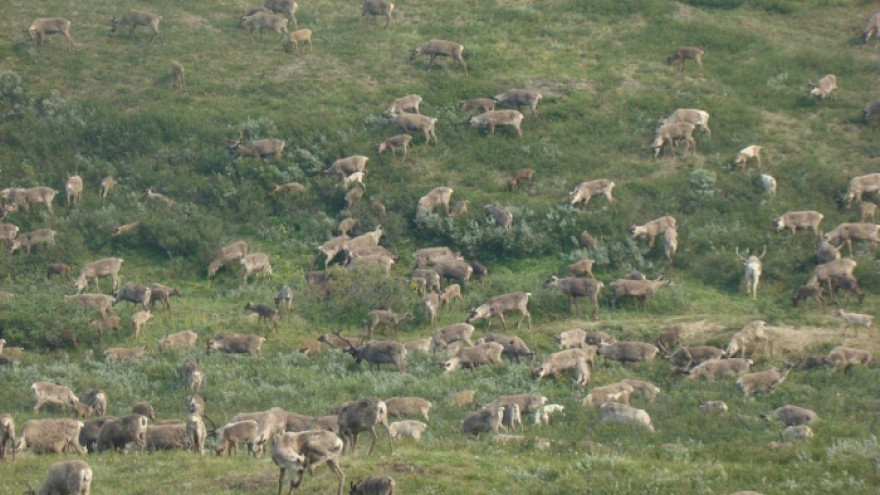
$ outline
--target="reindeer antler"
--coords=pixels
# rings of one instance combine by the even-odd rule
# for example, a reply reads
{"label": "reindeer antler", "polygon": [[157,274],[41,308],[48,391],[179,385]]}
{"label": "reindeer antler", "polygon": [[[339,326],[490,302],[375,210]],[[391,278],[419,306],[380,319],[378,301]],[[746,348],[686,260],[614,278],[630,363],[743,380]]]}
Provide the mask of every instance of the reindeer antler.
{"label": "reindeer antler", "polygon": [[681,347],[680,347],[685,354],[687,358],[688,358],[690,362],[689,364],[694,363],[696,363],[696,361],[690,352],[687,347],[683,346]]}
{"label": "reindeer antler", "polygon": [[216,437],[217,433],[217,428],[216,423],[207,416],[207,414],[203,414],[203,416],[207,422],[211,423],[211,429],[207,430],[206,432],[206,436],[213,437],[217,438]]}
{"label": "reindeer antler", "polygon": [[332,333],[339,338],[349,345],[351,349],[356,349],[356,347],[347,339],[341,335],[341,331],[333,331]]}
{"label": "reindeer antler", "polygon": [[759,260],[763,260],[763,259],[766,254],[767,250],[767,246],[765,245],[764,244],[762,253],[758,258]]}
{"label": "reindeer antler", "polygon": [[738,245],[735,249],[736,256],[742,261],[746,261],[746,258],[742,255],[740,254],[738,250]]}

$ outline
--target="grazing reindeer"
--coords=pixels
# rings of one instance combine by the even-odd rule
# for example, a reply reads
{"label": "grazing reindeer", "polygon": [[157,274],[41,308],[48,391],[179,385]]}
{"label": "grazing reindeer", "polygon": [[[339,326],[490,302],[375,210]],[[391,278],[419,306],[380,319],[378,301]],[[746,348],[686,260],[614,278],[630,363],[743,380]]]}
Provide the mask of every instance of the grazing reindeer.
{"label": "grazing reindeer", "polygon": [[485,319],[489,321],[487,325],[487,331],[491,323],[491,319],[494,315],[499,317],[505,330],[507,329],[504,317],[504,312],[513,311],[518,311],[522,315],[517,325],[518,330],[523,320],[527,321],[527,328],[530,332],[531,322],[531,316],[527,308],[531,293],[523,292],[516,292],[501,295],[490,298],[487,302],[473,309],[470,315],[466,321],[469,323],[476,320]]}
{"label": "grazing reindeer", "polygon": [[400,314],[387,310],[374,310],[370,312],[370,320],[366,327],[366,334],[368,340],[372,339],[374,330],[382,325],[389,327],[391,336],[396,336],[398,327],[401,323],[415,319],[412,313],[408,312]]}
{"label": "grazing reindeer", "polygon": [[165,195],[161,193],[154,193],[150,187],[145,192],[143,196],[146,199],[157,201],[164,203],[169,210],[176,205],[176,202],[171,199]]}
{"label": "grazing reindeer", "polygon": [[387,29],[392,21],[392,13],[394,9],[394,4],[386,0],[364,0],[362,6],[362,16],[380,16],[385,17],[386,21],[384,27]]}
{"label": "grazing reindeer", "polygon": [[294,25],[295,29],[298,25],[295,13],[299,6],[297,2],[293,0],[267,0],[264,4],[264,8],[272,12],[283,14]]}
{"label": "grazing reindeer", "polygon": [[383,364],[394,364],[400,373],[406,373],[407,371],[404,361],[406,354],[406,349],[402,344],[392,341],[374,341],[363,343],[362,341],[358,347],[350,340],[341,336],[339,332],[334,332],[335,336],[340,339],[348,345],[348,349],[344,349],[344,352],[348,353],[354,357],[357,365],[364,360],[368,362],[371,369],[375,363],[377,367]]}
{"label": "grazing reindeer", "polygon": [[424,98],[417,94],[408,94],[395,100],[386,112],[389,114],[400,114],[407,110],[414,110],[416,114],[420,114],[420,110],[419,107]]}
{"label": "grazing reindeer", "polygon": [[808,299],[812,299],[824,308],[824,300],[822,296],[822,288],[817,280],[803,285],[797,289],[794,295],[791,299],[793,307],[797,307],[799,303],[804,302]]}
{"label": "grazing reindeer", "polygon": [[[27,495],[47,495],[54,494],[89,495],[93,476],[92,470],[88,464],[79,460],[74,460],[55,463],[50,466],[38,490],[32,489],[28,483],[28,490],[23,493]],[[73,442],[78,442],[74,437]]]}
{"label": "grazing reindeer", "polygon": [[853,327],[855,336],[858,337],[857,329],[860,325],[868,329],[872,328],[874,315],[847,312],[841,309],[833,316],[843,319],[845,323],[843,335],[846,336],[846,330],[849,326]]}
{"label": "grazing reindeer", "polygon": [[667,59],[668,66],[675,63],[679,71],[684,71],[684,64],[686,60],[693,60],[698,68],[698,72],[701,76],[703,71],[701,58],[705,52],[701,49],[695,47],[681,46],[672,54]]}
{"label": "grazing reindeer", "polygon": [[462,56],[464,48],[464,46],[455,42],[433,39],[414,49],[409,59],[411,63],[417,56],[424,55],[429,55],[428,71],[432,68],[435,60],[437,56],[448,56],[453,58],[461,64],[467,77],[467,65]]}
{"label": "grazing reindeer", "polygon": [[413,137],[409,134],[398,134],[387,139],[378,145],[378,151],[380,154],[389,149],[392,153],[392,157],[395,157],[398,149],[403,149],[403,162],[405,162],[407,154],[410,148],[410,143]]}
{"label": "grazing reindeer", "polygon": [[78,175],[69,178],[65,186],[67,197],[67,204],[81,202],[83,190],[83,179]]}
{"label": "grazing reindeer", "polygon": [[45,35],[60,33],[68,40],[68,52],[72,51],[73,41],[70,31],[71,22],[65,18],[57,17],[55,18],[41,18],[35,19],[29,27],[27,31],[29,37],[35,44],[37,48],[42,48]]}
{"label": "grazing reindeer", "polygon": [[738,259],[744,264],[745,268],[744,278],[745,278],[747,292],[751,297],[752,299],[756,299],[757,289],[760,277],[761,277],[763,266],[762,262],[767,250],[765,245],[761,255],[757,256],[752,255],[747,258],[739,254],[738,247],[735,249]]}
{"label": "grazing reindeer", "polygon": [[509,190],[519,189],[520,184],[523,182],[528,182],[530,188],[531,188],[533,177],[535,172],[534,169],[528,168],[523,168],[516,171],[511,178],[508,183]]}
{"label": "grazing reindeer", "polygon": [[[361,480],[356,484],[353,482],[350,483],[350,495],[394,495],[395,491],[396,483],[394,479],[388,476],[370,476],[365,479]],[[413,438],[420,438],[421,429],[413,427],[413,423],[420,423],[418,422],[398,422],[405,427],[400,430],[408,430],[414,433],[418,433],[418,435],[413,435]],[[419,425],[425,427],[424,422]]]}
{"label": "grazing reindeer", "polygon": [[373,396],[362,398],[358,400],[345,403],[341,408],[338,415],[340,435],[349,454],[356,451],[358,434],[362,432],[369,432],[371,436],[371,442],[368,454],[373,452],[377,438],[375,429],[376,425],[382,425],[388,434],[390,449],[393,455],[393,441],[388,422],[388,408],[385,402]]}
{"label": "grazing reindeer", "polygon": [[256,304],[252,302],[248,302],[244,308],[245,312],[258,314],[258,325],[260,320],[264,322],[268,330],[269,327],[269,322],[271,321],[273,326],[273,330],[277,332],[278,330],[278,316],[279,312],[278,309],[262,304]]}
{"label": "grazing reindeer", "polygon": [[220,267],[233,261],[241,259],[246,255],[248,247],[247,243],[245,241],[237,240],[221,248],[207,268],[208,276],[211,279],[216,273]]}
{"label": "grazing reindeer", "polygon": [[769,350],[770,357],[773,357],[773,352],[772,343],[767,335],[765,331],[766,323],[762,320],[755,320],[745,326],[739,331],[732,335],[726,350],[727,357],[732,358],[738,354],[745,360],[748,348],[753,348],[752,358],[757,352],[759,346],[765,355]]}
{"label": "grazing reindeer", "polygon": [[244,133],[241,130],[239,137],[227,143],[227,148],[230,155],[238,154],[244,156],[263,159],[274,155],[276,159],[281,160],[284,150],[286,146],[286,141],[280,139],[272,138],[252,140],[250,144],[243,144]]}
{"label": "grazing reindeer", "polygon": [[249,30],[253,38],[257,39],[258,34],[261,40],[263,30],[270,30],[276,32],[279,36],[279,40],[283,40],[288,33],[288,19],[264,12],[258,12],[251,16],[245,17],[242,21],[241,25]]}
{"label": "grazing reindeer", "polygon": [[413,132],[418,131],[424,133],[426,140],[425,145],[426,149],[432,138],[437,146],[439,143],[435,130],[435,126],[438,119],[420,114],[401,113],[399,114],[392,114],[388,117],[391,124],[395,125],[406,132]]}
{"label": "grazing reindeer", "polygon": [[114,188],[119,182],[112,176],[107,176],[102,179],[101,184],[100,193],[102,200],[106,198],[110,190]]}
{"label": "grazing reindeer", "polygon": [[289,432],[276,436],[273,441],[272,460],[280,469],[278,495],[281,495],[285,473],[289,471],[290,487],[288,494],[292,493],[293,488],[299,487],[306,469],[311,472],[322,463],[326,463],[338,478],[338,483],[336,495],[341,495],[345,477],[339,465],[339,459],[344,447],[344,443],[334,432],[319,430],[317,431]]}
{"label": "grazing reindeer", "polygon": [[448,217],[453,218],[457,218],[467,213],[470,204],[468,200],[462,200],[456,202],[451,208]]}
{"label": "grazing reindeer", "polygon": [[876,37],[875,46],[877,42],[880,42],[880,12],[873,15],[869,20],[862,33],[861,37],[865,45],[872,37]]}
{"label": "grazing reindeer", "polygon": [[89,282],[94,282],[96,289],[99,289],[98,278],[110,277],[113,282],[112,289],[114,292],[118,290],[120,278],[119,273],[121,265],[124,260],[120,258],[105,258],[93,262],[87,263],[83,268],[79,276],[74,284],[77,290],[77,294],[81,294],[87,286]]}
{"label": "grazing reindeer", "polygon": [[590,317],[595,320],[598,313],[598,298],[600,290],[604,287],[603,283],[595,279],[587,278],[567,277],[561,279],[551,274],[542,286],[546,288],[554,288],[568,296],[570,310],[573,308],[576,314],[578,311],[576,302],[577,298],[588,298],[593,301],[594,309]]}
{"label": "grazing reindeer", "polygon": [[288,33],[288,39],[284,46],[285,52],[290,53],[292,48],[298,55],[300,54],[299,43],[304,42],[307,46],[304,50],[312,51],[312,40],[311,42],[312,31],[308,29],[301,29]]}
{"label": "grazing reindeer", "polygon": [[647,303],[649,298],[661,287],[670,283],[670,280],[662,276],[654,280],[636,279],[630,279],[628,275],[626,278],[616,280],[610,283],[610,286],[615,292],[612,298],[612,309],[616,309],[616,304],[622,297],[632,297],[636,299],[636,305],[643,308]]}
{"label": "grazing reindeer", "polygon": [[248,279],[251,274],[271,276],[273,276],[272,268],[267,254],[258,252],[245,255],[239,261],[244,268],[243,281],[243,285],[247,285]]}
{"label": "grazing reindeer", "polygon": [[171,68],[172,66],[172,87],[178,90],[183,93],[186,93],[185,73],[184,66],[178,61],[172,61]]}
{"label": "grazing reindeer", "polygon": [[111,33],[115,33],[120,25],[125,25],[129,26],[129,30],[128,34],[129,38],[133,37],[134,30],[138,26],[143,26],[148,27],[152,30],[151,44],[157,36],[162,40],[163,46],[165,41],[164,35],[160,34],[159,27],[160,23],[164,17],[149,12],[136,10],[131,10],[118,19],[114,14],[111,20]]}

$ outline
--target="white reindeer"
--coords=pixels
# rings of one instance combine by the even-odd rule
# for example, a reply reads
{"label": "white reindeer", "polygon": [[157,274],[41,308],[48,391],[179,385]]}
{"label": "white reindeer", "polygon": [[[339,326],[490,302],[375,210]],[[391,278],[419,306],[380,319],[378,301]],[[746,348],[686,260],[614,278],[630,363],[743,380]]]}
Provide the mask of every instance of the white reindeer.
{"label": "white reindeer", "polygon": [[762,254],[758,256],[752,255],[747,258],[740,254],[737,247],[735,250],[738,258],[743,263],[745,268],[744,277],[746,284],[747,291],[752,299],[756,299],[758,284],[762,273],[763,267],[762,261],[766,253],[767,249],[765,244]]}

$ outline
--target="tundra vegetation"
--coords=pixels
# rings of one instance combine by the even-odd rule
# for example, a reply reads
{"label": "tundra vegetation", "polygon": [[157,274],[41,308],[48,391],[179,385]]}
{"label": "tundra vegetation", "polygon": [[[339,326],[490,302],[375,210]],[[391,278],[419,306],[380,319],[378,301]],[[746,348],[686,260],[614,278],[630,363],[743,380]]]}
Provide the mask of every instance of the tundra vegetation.
{"label": "tundra vegetation", "polygon": [[[865,294],[864,303],[826,298],[826,306],[791,307],[789,299],[815,268],[817,239],[809,232],[777,234],[771,220],[789,211],[821,211],[825,230],[860,219],[859,202],[880,200],[869,180],[849,190],[850,179],[878,173],[876,157],[880,136],[859,112],[876,100],[874,39],[862,46],[858,36],[874,11],[869,2],[804,0],[601,0],[585,2],[397,2],[390,27],[362,18],[360,5],[319,0],[301,4],[300,26],[314,30],[315,52],[289,57],[272,38],[259,43],[233,25],[249,4],[226,1],[125,4],[94,0],[86,12],[73,3],[50,0],[41,3],[13,1],[1,22],[8,36],[0,48],[0,188],[49,187],[63,195],[65,180],[76,173],[84,182],[82,202],[53,201],[54,217],[43,202],[1,200],[5,220],[24,231],[57,230],[56,242],[0,256],[0,289],[16,295],[1,303],[0,324],[9,347],[24,347],[22,356],[3,354],[1,412],[13,415],[18,431],[31,419],[73,415],[50,407],[34,415],[28,387],[37,380],[63,383],[78,393],[97,386],[108,391],[108,414],[124,415],[135,402],[150,400],[160,419],[186,419],[180,364],[187,358],[200,362],[208,378],[202,388],[210,416],[277,407],[315,417],[327,415],[332,405],[365,395],[423,397],[436,404],[420,445],[402,441],[391,455],[383,437],[371,457],[362,449],[339,460],[348,483],[374,475],[393,475],[399,492],[582,492],[585,476],[596,493],[763,492],[872,494],[876,489],[876,368],[838,358],[838,370],[792,371],[774,393],[745,401],[732,376],[711,382],[675,376],[661,355],[646,363],[595,365],[584,393],[573,388],[568,378],[534,380],[529,373],[556,349],[554,335],[575,328],[606,333],[621,341],[653,342],[664,329],[681,323],[685,345],[725,347],[733,333],[755,319],[765,320],[779,358],[748,350],[756,373],[809,354],[825,356],[837,345],[877,353],[876,329],[843,332],[834,312],[875,313],[879,279],[870,242],[853,242],[854,275]],[[442,375],[437,363],[451,356],[406,353],[407,375],[386,364],[375,370],[330,347],[310,358],[294,352],[323,333],[361,336],[365,314],[382,306],[419,315],[422,299],[401,280],[415,263],[410,252],[441,245],[492,272],[481,284],[461,284],[464,304],[440,309],[435,328],[418,319],[399,328],[401,342],[427,338],[434,329],[463,322],[468,310],[501,293],[531,292],[532,328],[502,332],[524,339],[536,358]],[[93,493],[144,494],[172,486],[185,493],[275,492],[279,471],[268,458],[219,457],[173,451],[144,455],[82,457],[94,470]],[[90,260],[122,258],[121,284],[161,282],[184,292],[139,337],[154,351],[134,363],[105,363],[104,348],[130,346],[128,303],[111,309],[127,327],[118,337],[106,331],[103,344],[89,322],[102,316],[60,298],[73,292],[71,280],[44,277],[49,262],[73,265],[72,280]],[[383,224],[382,246],[402,256],[387,277],[370,270],[347,272],[331,260],[324,284],[306,285],[302,271],[345,214],[339,175],[319,173],[340,157],[369,156],[368,194],[349,209],[361,223],[350,236]],[[508,445],[469,440],[457,431],[469,409],[446,406],[448,396],[473,389],[478,405],[508,394],[536,392],[567,408],[544,426],[525,425],[525,437],[550,439],[547,455],[533,455],[530,444]],[[269,304],[282,283],[295,290],[297,304],[259,354],[206,352],[206,341],[220,332],[255,333],[257,326],[243,324],[242,308],[248,301]],[[457,109],[459,99],[494,96],[510,88],[534,88],[542,94],[537,116],[526,116],[522,139],[505,129],[490,137],[465,123],[481,110]],[[664,390],[653,403],[631,396],[632,406],[647,411],[657,432],[601,422],[601,411],[579,404],[585,392],[626,378],[650,381]],[[423,95],[438,140],[423,148],[424,130],[413,128],[415,145],[405,163],[378,154],[376,145],[401,131],[382,114],[395,98],[412,93]],[[695,129],[699,153],[651,161],[655,124],[678,108],[700,108],[712,114],[712,137]],[[566,296],[539,286],[581,259],[595,260],[592,272],[606,287],[599,296],[599,321],[571,317]],[[18,495],[42,478],[51,464],[77,456],[22,453],[5,459],[0,493]],[[208,279],[205,270],[220,247],[238,239],[270,257],[275,275],[241,286],[243,269],[234,257]],[[759,419],[784,403],[809,408],[819,415],[812,441],[771,451],[784,425]],[[656,292],[644,311],[623,300],[612,313],[610,283],[633,269],[676,281]],[[631,241],[625,227],[665,215],[678,219],[678,251],[671,267],[660,247]],[[161,13],[167,44],[149,43],[149,27],[108,37],[110,16],[138,7]],[[440,184],[455,189],[454,201],[470,200],[471,212],[452,219],[440,208],[413,223],[418,198]],[[744,274],[733,250],[768,248],[757,302],[739,292]],[[410,50],[433,37],[462,43],[470,76],[451,58],[407,60]],[[47,33],[39,51],[24,33],[34,18],[70,18],[76,44],[69,54],[62,34]],[[229,155],[223,144],[244,129],[245,147],[262,138],[287,140],[280,158]],[[731,165],[739,150],[754,143],[765,147],[761,168],[779,181],[774,197],[765,194],[753,161],[742,173]],[[567,194],[582,181],[613,179],[615,203],[594,196],[585,210],[570,206]],[[680,73],[664,59],[682,44],[704,49],[702,79],[690,59]],[[330,493],[338,482],[328,468],[318,466],[297,493]],[[198,333],[196,347],[159,354],[154,343],[184,329]],[[508,233],[488,224],[481,207],[494,201],[508,208],[516,220]],[[817,103],[803,85],[833,72],[840,86],[833,97]],[[170,61],[179,60],[193,75],[184,94],[169,88]],[[522,167],[536,170],[534,185],[509,192],[506,180]],[[307,185],[304,195],[270,194],[272,183]],[[729,412],[704,416],[697,404],[723,399]],[[175,208],[141,197],[147,187],[176,200]],[[119,182],[102,201],[98,184],[108,175]],[[111,282],[103,279],[82,292],[109,295]],[[112,228],[138,221],[141,228],[111,238]],[[370,203],[374,198],[386,206],[383,219]],[[472,339],[485,336],[485,321]]]}

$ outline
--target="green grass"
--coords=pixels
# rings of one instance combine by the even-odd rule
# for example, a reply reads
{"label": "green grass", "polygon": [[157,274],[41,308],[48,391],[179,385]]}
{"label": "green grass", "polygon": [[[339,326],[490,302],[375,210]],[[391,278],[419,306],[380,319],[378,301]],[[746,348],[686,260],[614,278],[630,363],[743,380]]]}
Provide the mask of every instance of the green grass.
{"label": "green grass", "polygon": [[[301,3],[299,26],[314,30],[314,52],[303,56],[286,54],[272,35],[256,41],[235,26],[250,3],[230,0],[182,3],[153,0],[121,5],[106,1],[30,3],[11,0],[0,29],[0,187],[47,185],[62,191],[65,178],[78,173],[86,182],[85,200],[74,208],[56,200],[56,217],[38,208],[9,217],[23,232],[45,226],[58,231],[56,246],[37,247],[31,256],[0,254],[0,288],[15,293],[13,301],[0,301],[0,336],[30,352],[0,372],[4,384],[0,410],[14,413],[17,423],[59,412],[31,414],[28,387],[35,380],[52,380],[80,390],[95,386],[107,389],[113,414],[122,414],[134,401],[151,400],[163,419],[182,417],[184,396],[176,374],[184,357],[200,357],[208,375],[204,394],[212,417],[277,406],[308,414],[327,414],[332,406],[367,394],[424,396],[436,404],[424,443],[346,457],[341,464],[349,480],[380,472],[395,476],[401,493],[728,493],[745,488],[771,493],[873,493],[877,484],[877,371],[794,373],[775,395],[744,401],[732,382],[698,383],[670,376],[664,362],[627,368],[597,366],[592,383],[599,386],[628,376],[651,380],[664,390],[655,404],[638,404],[651,414],[658,433],[600,424],[598,411],[584,408],[566,380],[534,382],[530,362],[441,376],[434,357],[411,356],[408,375],[357,368],[348,356],[327,353],[309,360],[294,352],[305,342],[327,331],[360,332],[368,311],[381,305],[421,315],[421,301],[401,283],[416,248],[446,244],[489,266],[490,279],[465,291],[465,303],[441,312],[438,325],[457,323],[489,296],[516,290],[532,291],[533,332],[516,331],[542,357],[554,349],[554,334],[576,327],[609,331],[622,339],[649,340],[676,323],[694,329],[687,342],[724,345],[731,333],[753,319],[764,319],[787,335],[775,358],[758,358],[758,370],[841,343],[876,349],[875,335],[843,340],[831,334],[841,326],[830,308],[791,309],[788,298],[813,269],[815,238],[774,232],[770,221],[787,210],[816,209],[825,214],[824,230],[858,216],[838,202],[851,176],[877,171],[878,133],[862,123],[861,108],[875,99],[877,48],[860,44],[857,36],[874,7],[860,1],[710,0],[399,2],[391,30],[361,18],[358,3],[324,0]],[[71,282],[43,278],[47,262],[83,263],[110,255],[124,258],[124,281],[165,283],[183,290],[170,313],[161,311],[140,340],[151,345],[165,333],[193,329],[204,339],[220,331],[257,332],[259,327],[241,309],[248,301],[269,302],[281,282],[297,290],[296,309],[264,346],[264,357],[203,356],[200,348],[180,355],[151,355],[134,366],[104,364],[103,347],[130,345],[128,332],[99,341],[87,323],[94,318],[62,302]],[[267,459],[223,458],[163,453],[147,456],[89,456],[95,472],[94,493],[134,494],[171,488],[184,493],[275,493],[276,469]],[[334,159],[355,154],[370,156],[366,198],[351,209],[364,232],[381,222],[386,232],[382,243],[401,256],[390,277],[346,274],[335,298],[323,304],[304,285],[303,270],[343,216],[343,193],[335,179],[321,173]],[[507,393],[537,391],[568,408],[550,428],[527,427],[526,436],[551,438],[550,449],[467,440],[456,431],[465,412],[444,405],[446,396],[473,387],[481,403]],[[672,279],[644,312],[628,303],[612,314],[605,294],[597,323],[571,316],[563,296],[540,287],[546,277],[585,255],[596,259],[595,273],[607,284],[633,268]],[[457,100],[498,94],[512,87],[535,87],[544,94],[536,116],[525,118],[522,140],[505,128],[493,135],[467,127]],[[419,135],[406,163],[375,154],[377,143],[398,132],[382,117],[391,100],[411,92],[423,96],[422,113],[438,118],[439,146],[424,147]],[[648,147],[657,121],[679,107],[709,110],[713,135],[698,134],[696,157],[652,160]],[[218,247],[238,237],[271,256],[276,277],[241,287],[240,268],[232,264],[207,281],[204,269]],[[757,417],[787,402],[813,408],[822,419],[810,444],[768,449],[782,429]],[[629,240],[627,227],[666,214],[675,215],[681,228],[675,265],[665,262],[661,248]],[[109,33],[109,17],[132,7],[162,14],[166,44]],[[454,188],[453,200],[469,199],[472,212],[453,222],[437,216],[414,222],[417,198],[440,184]],[[26,481],[35,484],[54,457],[25,456],[0,465],[0,494],[22,493]],[[253,137],[277,137],[289,142],[282,160],[230,158],[224,145],[243,130]],[[463,42],[470,75],[445,59],[428,72],[426,57],[408,63],[411,49],[432,37]],[[42,51],[32,48],[23,31],[35,17],[68,16],[77,47],[67,54],[63,40],[51,35]],[[757,170],[739,173],[731,165],[738,150],[753,143],[765,146],[765,168],[780,184],[774,199],[761,196]],[[746,299],[734,248],[757,250],[769,247],[757,302]],[[614,179],[616,203],[596,197],[585,211],[566,206],[567,192],[581,180]],[[880,275],[870,246],[857,246],[858,276],[869,297],[858,311],[873,312]],[[704,47],[705,77],[667,67],[664,58],[680,44]],[[817,104],[805,95],[804,83],[835,73],[842,88],[835,98]],[[512,209],[515,227],[507,236],[486,224],[481,206],[495,201]],[[505,179],[523,166],[537,170],[533,187],[509,193]],[[303,198],[270,195],[270,184],[296,180],[310,188]],[[176,94],[169,85],[172,59],[186,66],[188,93]],[[334,483],[323,467],[298,490],[326,494]],[[732,408],[724,417],[703,417],[696,404],[720,397]],[[145,188],[163,192],[179,203],[170,212],[142,200]],[[432,331],[421,318],[401,327],[401,341],[427,336]],[[121,183],[106,202],[97,197],[98,183],[110,173]],[[575,239],[586,228],[600,241],[595,252],[582,251]],[[140,220],[140,232],[110,239],[113,226]],[[368,202],[381,199],[389,214],[380,219]],[[114,309],[127,322],[133,310],[124,303]]]}

